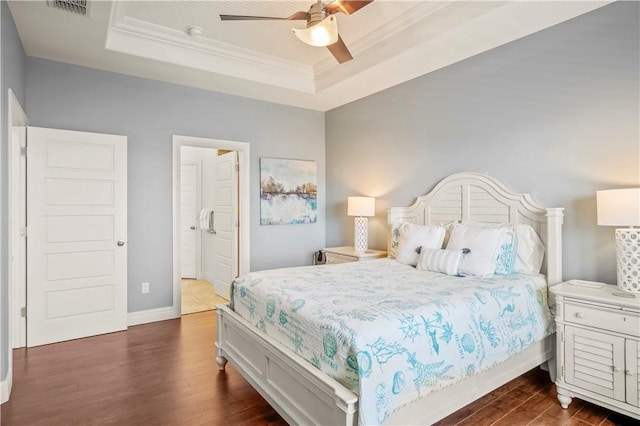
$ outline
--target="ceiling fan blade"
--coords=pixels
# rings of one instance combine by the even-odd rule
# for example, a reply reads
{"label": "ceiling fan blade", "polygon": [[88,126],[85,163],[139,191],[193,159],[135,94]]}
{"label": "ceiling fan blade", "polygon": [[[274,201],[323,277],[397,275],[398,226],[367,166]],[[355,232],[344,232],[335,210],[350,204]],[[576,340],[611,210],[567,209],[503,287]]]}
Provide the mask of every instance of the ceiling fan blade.
{"label": "ceiling fan blade", "polygon": [[306,20],[309,16],[309,12],[298,11],[289,16],[284,18],[278,17],[251,16],[237,15],[220,15],[220,19],[223,21],[253,20]]}
{"label": "ceiling fan blade", "polygon": [[340,64],[352,60],[353,58],[351,54],[340,36],[338,36],[338,41],[331,45],[327,46],[328,49]]}
{"label": "ceiling fan blade", "polygon": [[374,0],[360,0],[356,1],[344,0],[336,0],[326,5],[324,9],[327,14],[334,14],[340,12],[345,14],[350,15],[354,13],[360,9],[366,6]]}

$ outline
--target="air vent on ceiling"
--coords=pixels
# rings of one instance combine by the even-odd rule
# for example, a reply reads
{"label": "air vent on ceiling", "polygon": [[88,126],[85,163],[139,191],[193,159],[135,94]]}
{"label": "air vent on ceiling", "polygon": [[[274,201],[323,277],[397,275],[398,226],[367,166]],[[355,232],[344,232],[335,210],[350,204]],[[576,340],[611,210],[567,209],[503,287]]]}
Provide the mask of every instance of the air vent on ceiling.
{"label": "air vent on ceiling", "polygon": [[47,0],[47,4],[51,7],[65,11],[78,14],[84,16],[88,16],[89,8],[88,0]]}

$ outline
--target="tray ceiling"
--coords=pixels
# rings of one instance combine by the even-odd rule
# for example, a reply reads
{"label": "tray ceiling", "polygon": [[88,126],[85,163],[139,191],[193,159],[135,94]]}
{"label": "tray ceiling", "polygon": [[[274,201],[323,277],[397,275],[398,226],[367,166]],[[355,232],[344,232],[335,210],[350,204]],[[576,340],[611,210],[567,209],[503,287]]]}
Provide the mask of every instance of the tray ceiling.
{"label": "tray ceiling", "polygon": [[[297,11],[307,11],[313,1],[187,1],[89,1],[88,16],[52,8],[46,1],[8,1],[27,55],[284,104],[325,111],[411,79],[603,6],[608,1],[411,1],[377,0],[351,15],[337,14],[339,31],[354,58],[350,63],[338,64],[327,49],[305,45],[293,35],[291,28],[304,28],[305,21],[220,21],[219,14],[274,16],[286,17]],[[188,35],[189,26],[201,27],[201,35]]]}

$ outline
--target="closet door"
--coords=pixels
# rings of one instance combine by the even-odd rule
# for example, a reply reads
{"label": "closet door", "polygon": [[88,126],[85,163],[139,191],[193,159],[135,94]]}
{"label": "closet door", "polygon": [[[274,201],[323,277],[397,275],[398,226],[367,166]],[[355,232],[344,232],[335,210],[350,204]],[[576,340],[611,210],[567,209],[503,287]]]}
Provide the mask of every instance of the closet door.
{"label": "closet door", "polygon": [[27,155],[27,346],[33,346],[127,329],[127,180],[127,137],[71,131],[29,127],[27,137],[28,148]]}

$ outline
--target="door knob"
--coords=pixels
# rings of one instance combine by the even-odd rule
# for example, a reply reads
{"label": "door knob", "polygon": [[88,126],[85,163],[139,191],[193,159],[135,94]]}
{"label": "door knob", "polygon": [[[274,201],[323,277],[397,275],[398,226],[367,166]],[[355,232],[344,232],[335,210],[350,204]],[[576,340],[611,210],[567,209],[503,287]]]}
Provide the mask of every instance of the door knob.
{"label": "door knob", "polygon": [[117,242],[117,246],[124,246],[125,242],[122,240],[118,240]]}
{"label": "door knob", "polygon": [[194,226],[190,226],[191,231],[192,230],[195,230],[197,228]]}

